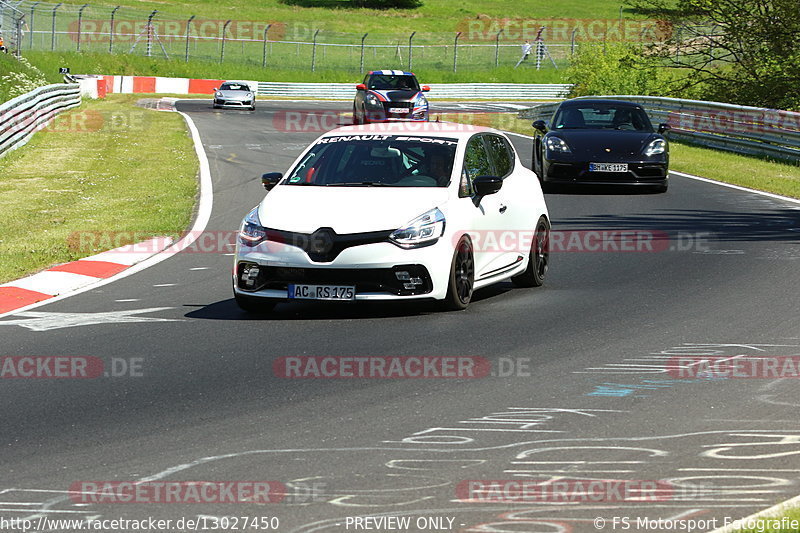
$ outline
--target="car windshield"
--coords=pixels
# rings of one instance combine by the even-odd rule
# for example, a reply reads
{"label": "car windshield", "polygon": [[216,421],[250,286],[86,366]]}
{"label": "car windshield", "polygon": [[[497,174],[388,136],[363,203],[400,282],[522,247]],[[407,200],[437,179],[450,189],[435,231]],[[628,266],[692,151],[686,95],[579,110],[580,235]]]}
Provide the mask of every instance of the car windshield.
{"label": "car windshield", "polygon": [[285,183],[289,185],[338,186],[440,187],[445,187],[449,184],[452,173],[457,140],[445,138],[378,135],[352,135],[323,138],[311,149],[289,175]]}
{"label": "car windshield", "polygon": [[241,84],[227,83],[222,85],[220,90],[241,91],[251,91],[247,85]]}
{"label": "car windshield", "polygon": [[368,89],[381,90],[410,90],[419,91],[419,86],[417,81],[414,76],[408,75],[370,75],[367,85]]}
{"label": "car windshield", "polygon": [[553,129],[604,129],[627,130],[645,132],[653,132],[652,124],[643,109],[637,106],[616,104],[588,104],[584,105],[572,105],[560,108],[556,114],[553,124]]}

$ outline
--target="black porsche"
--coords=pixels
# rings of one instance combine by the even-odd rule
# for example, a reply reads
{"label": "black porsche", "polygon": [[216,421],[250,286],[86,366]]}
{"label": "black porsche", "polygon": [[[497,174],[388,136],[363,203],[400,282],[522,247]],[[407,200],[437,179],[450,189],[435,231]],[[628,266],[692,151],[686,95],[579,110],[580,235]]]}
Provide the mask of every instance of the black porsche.
{"label": "black porsche", "polygon": [[655,131],[647,114],[639,104],[620,100],[577,98],[565,101],[557,108],[549,124],[541,120],[534,121],[533,169],[539,177],[544,190],[555,184],[613,185],[627,185],[647,187],[658,192],[666,192],[668,185],[669,143],[663,135],[670,127],[663,123]]}

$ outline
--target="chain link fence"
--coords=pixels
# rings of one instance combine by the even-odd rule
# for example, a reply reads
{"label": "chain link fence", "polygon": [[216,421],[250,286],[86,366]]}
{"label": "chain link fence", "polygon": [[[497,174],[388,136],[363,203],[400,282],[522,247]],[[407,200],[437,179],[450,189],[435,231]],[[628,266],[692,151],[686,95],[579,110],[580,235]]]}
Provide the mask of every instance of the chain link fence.
{"label": "chain link fence", "polygon": [[7,51],[12,51],[15,55],[19,56],[21,52],[21,48],[20,44],[27,28],[25,13],[18,7],[21,2],[17,1],[12,2],[4,0],[0,0],[0,36]]}
{"label": "chain link fence", "polygon": [[[319,30],[306,23],[284,23],[277,21],[231,20],[176,16],[167,12],[138,10],[132,8],[22,1],[15,6],[26,21],[22,43],[23,50],[62,51],[129,54],[185,61],[197,60],[246,64],[264,67],[298,70],[343,70],[355,72],[384,68],[405,69],[421,68],[445,71],[476,70],[505,66],[524,68],[551,68],[565,66],[571,54],[586,40],[655,40],[655,30],[653,24],[638,24],[632,29],[627,21],[584,21],[573,29],[553,27],[540,32],[538,24],[526,33],[493,29],[488,25],[476,26],[466,21],[460,31],[436,33],[380,34],[374,33],[356,34]],[[522,62],[524,35],[543,36],[533,46],[534,52]]]}

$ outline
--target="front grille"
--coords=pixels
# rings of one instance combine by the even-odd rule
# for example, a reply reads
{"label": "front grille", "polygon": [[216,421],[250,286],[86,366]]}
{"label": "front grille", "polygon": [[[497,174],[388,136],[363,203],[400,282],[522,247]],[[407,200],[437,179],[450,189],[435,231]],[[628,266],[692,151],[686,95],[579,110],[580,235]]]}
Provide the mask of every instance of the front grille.
{"label": "front grille", "polygon": [[344,250],[351,247],[382,242],[386,242],[393,230],[348,234],[338,234],[331,228],[320,228],[310,234],[291,232],[266,228],[267,240],[297,247],[305,251],[311,260],[315,262],[332,262]]}
{"label": "front grille", "polygon": [[[296,268],[261,266],[246,262],[242,262],[237,266],[238,286],[241,290],[251,292],[268,289],[286,291],[289,284],[299,284],[355,286],[357,293],[386,292],[402,296],[427,294],[432,291],[432,281],[426,268],[421,265],[399,265],[389,269],[345,269],[323,268]],[[257,275],[252,276],[252,270],[255,266],[259,269]]]}

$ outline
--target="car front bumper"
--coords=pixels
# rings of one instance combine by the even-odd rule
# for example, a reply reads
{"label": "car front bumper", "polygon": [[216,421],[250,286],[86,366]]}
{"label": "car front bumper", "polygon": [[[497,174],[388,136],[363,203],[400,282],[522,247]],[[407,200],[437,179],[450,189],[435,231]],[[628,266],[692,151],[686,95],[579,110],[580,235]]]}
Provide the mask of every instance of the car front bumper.
{"label": "car front bumper", "polygon": [[578,162],[549,160],[544,163],[543,182],[553,184],[618,185],[663,185],[667,183],[668,175],[668,161],[614,161],[628,164],[628,172],[589,172],[589,162]]}
{"label": "car front bumper", "polygon": [[248,108],[254,105],[254,99],[243,100],[223,99],[214,98],[214,107],[233,108],[241,108],[246,107]]}
{"label": "car front bumper", "polygon": [[[251,248],[238,243],[233,275],[234,290],[237,294],[288,301],[288,284],[354,286],[356,301],[390,300],[443,299],[447,292],[453,250],[443,242],[444,237],[432,245],[414,249],[404,249],[388,242],[375,243],[345,248],[332,262],[322,263],[312,261],[304,251],[294,246],[268,241]],[[254,277],[245,272],[253,265],[258,265],[258,274]],[[402,278],[413,278],[413,283]]]}

